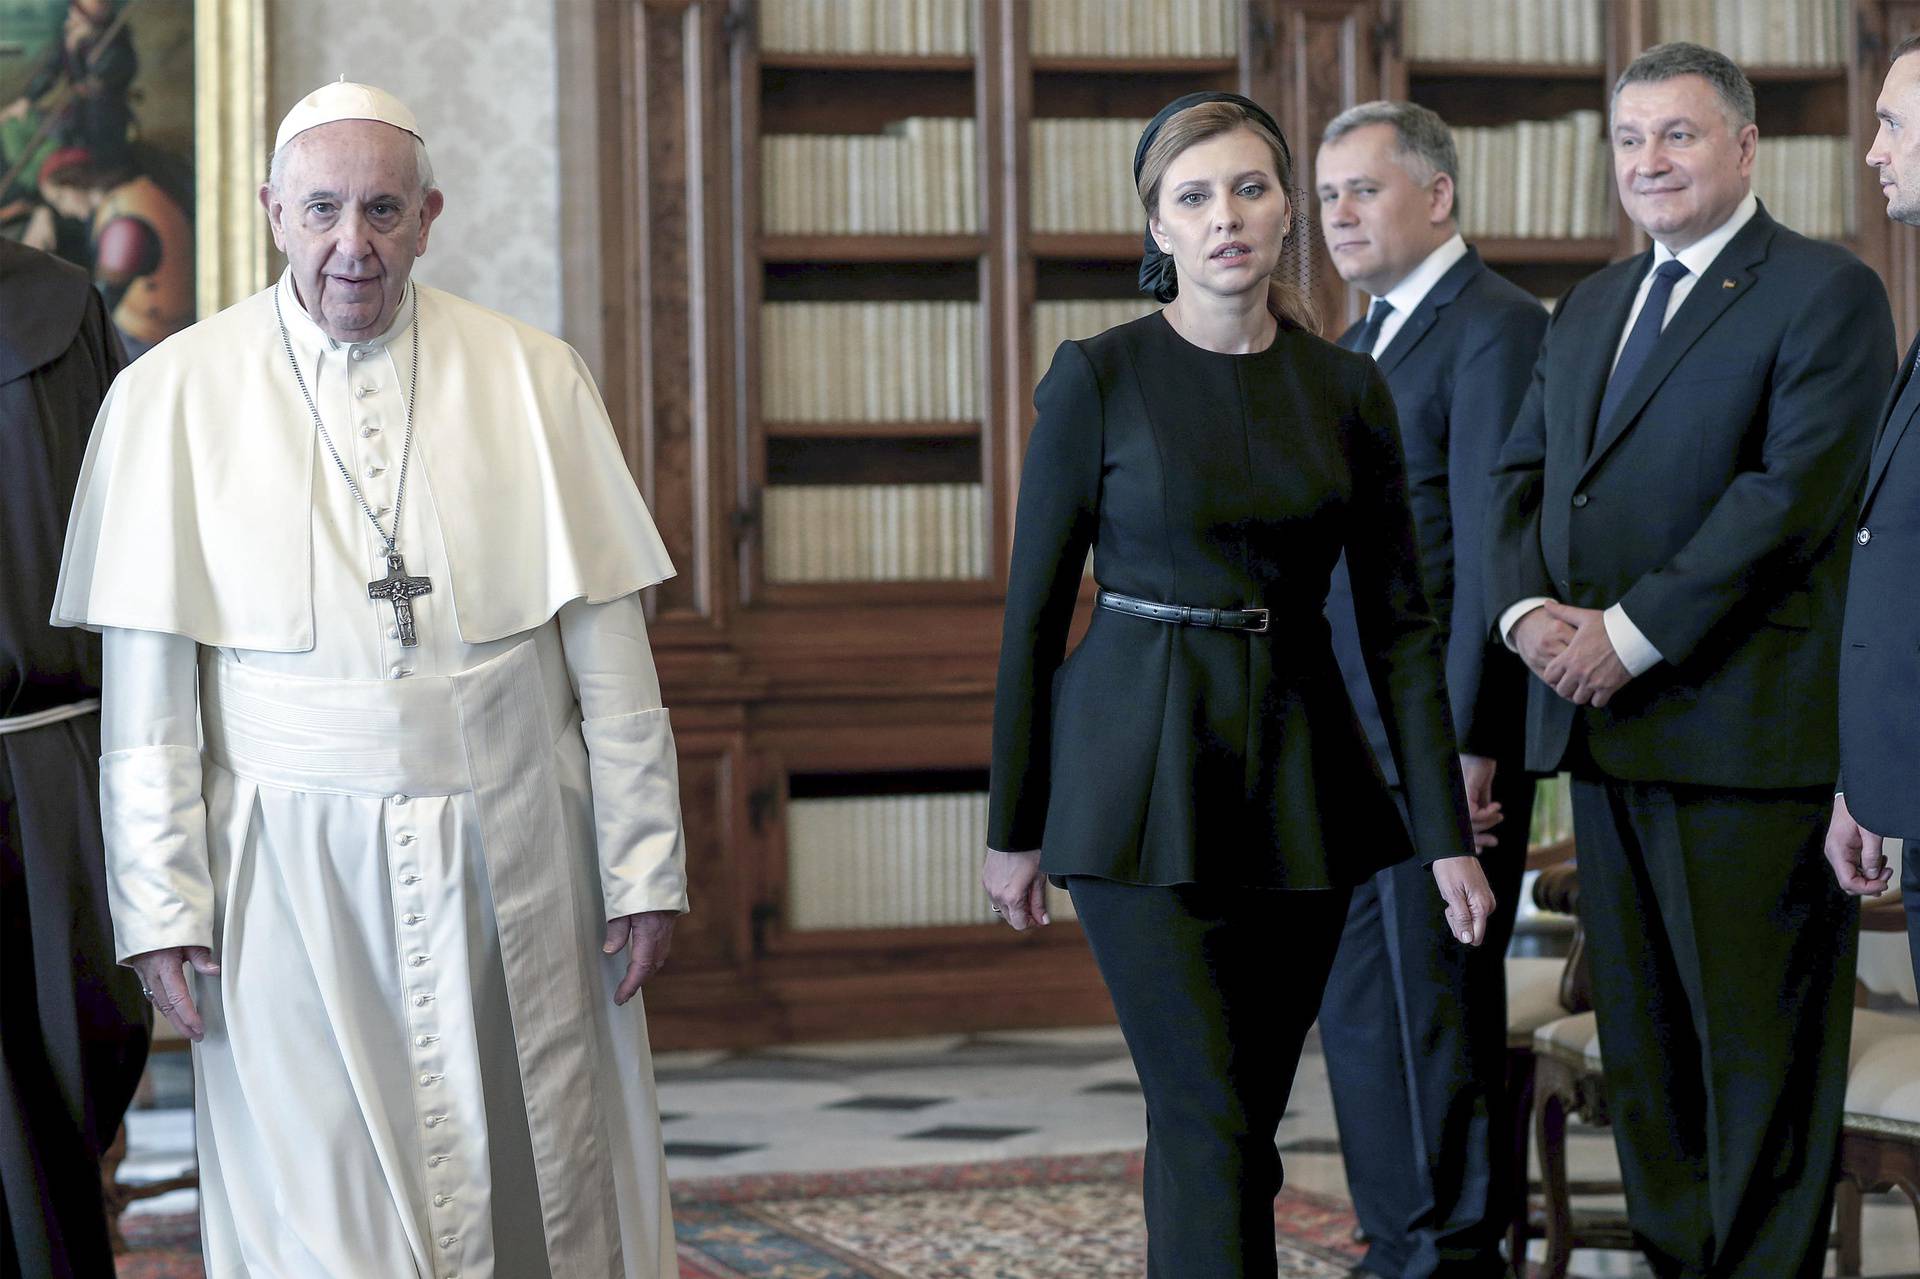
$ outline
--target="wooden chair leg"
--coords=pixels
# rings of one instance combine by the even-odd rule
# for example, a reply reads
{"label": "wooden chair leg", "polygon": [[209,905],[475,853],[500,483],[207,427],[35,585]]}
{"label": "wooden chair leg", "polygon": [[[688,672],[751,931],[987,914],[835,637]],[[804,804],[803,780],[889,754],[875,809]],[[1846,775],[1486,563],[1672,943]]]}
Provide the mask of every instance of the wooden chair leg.
{"label": "wooden chair leg", "polygon": [[1567,1097],[1555,1083],[1560,1070],[1544,1058],[1536,1064],[1534,1119],[1536,1148],[1541,1165],[1546,1252],[1541,1273],[1545,1279],[1566,1279],[1569,1270],[1573,1228],[1566,1151]]}
{"label": "wooden chair leg", "polygon": [[1836,1219],[1834,1232],[1836,1249],[1836,1276],[1852,1277],[1861,1275],[1863,1198],[1861,1188],[1850,1178],[1842,1177],[1836,1186]]}

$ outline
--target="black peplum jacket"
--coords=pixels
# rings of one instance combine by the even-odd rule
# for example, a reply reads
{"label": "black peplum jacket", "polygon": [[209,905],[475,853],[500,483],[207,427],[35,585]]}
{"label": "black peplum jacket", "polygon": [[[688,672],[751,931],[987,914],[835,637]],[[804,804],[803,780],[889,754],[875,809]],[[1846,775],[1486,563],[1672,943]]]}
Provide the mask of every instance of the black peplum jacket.
{"label": "black peplum jacket", "polygon": [[[1041,849],[1044,871],[1138,883],[1318,889],[1351,885],[1416,852],[1423,863],[1473,852],[1448,705],[1438,627],[1421,590],[1393,400],[1375,363],[1284,323],[1266,351],[1230,356],[1191,345],[1157,312],[1085,341],[1062,343],[1039,390],[1020,491],[995,705],[989,846],[1006,851]],[[1408,799],[1413,846],[1366,743],[1336,664],[1323,611],[1331,572],[1346,551],[1365,659]],[[1270,609],[1270,629],[1262,634],[1173,625],[1097,609],[1085,640],[1066,658],[1065,643],[1089,547],[1102,588],[1158,602],[1202,607]]]}

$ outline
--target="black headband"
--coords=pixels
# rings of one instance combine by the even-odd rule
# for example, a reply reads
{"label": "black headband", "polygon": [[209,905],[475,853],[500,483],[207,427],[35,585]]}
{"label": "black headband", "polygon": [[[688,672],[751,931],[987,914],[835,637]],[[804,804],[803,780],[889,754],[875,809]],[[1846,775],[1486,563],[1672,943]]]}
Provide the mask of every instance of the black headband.
{"label": "black headband", "polygon": [[[1250,99],[1230,92],[1204,91],[1182,96],[1162,108],[1147,125],[1138,142],[1133,161],[1133,173],[1137,185],[1147,152],[1163,127],[1172,117],[1189,108],[1211,102],[1228,102],[1242,107],[1278,139],[1287,169],[1292,167],[1291,153],[1283,131],[1268,112]],[[1139,291],[1150,295],[1162,302],[1171,302],[1179,291],[1173,260],[1159,249],[1149,226],[1144,237],[1144,252],[1138,276]]]}

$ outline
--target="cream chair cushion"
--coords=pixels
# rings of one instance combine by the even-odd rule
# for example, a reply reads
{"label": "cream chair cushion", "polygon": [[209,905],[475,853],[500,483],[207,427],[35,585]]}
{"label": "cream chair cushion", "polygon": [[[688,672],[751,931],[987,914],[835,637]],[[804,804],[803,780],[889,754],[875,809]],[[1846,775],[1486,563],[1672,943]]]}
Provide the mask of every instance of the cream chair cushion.
{"label": "cream chair cushion", "polygon": [[1847,1126],[1920,1140],[1920,1014],[1911,1011],[1890,1013],[1861,1009],[1854,1013],[1845,1109]]}
{"label": "cream chair cushion", "polygon": [[1556,1019],[1541,1026],[1534,1033],[1534,1052],[1540,1056],[1550,1056],[1575,1067],[1597,1072],[1603,1067],[1596,1017],[1592,1011]]}
{"label": "cream chair cushion", "polygon": [[1566,1016],[1568,1011],[1560,1002],[1559,992],[1567,961],[1559,958],[1510,957],[1505,960],[1509,1045],[1521,1049],[1532,1044],[1534,1033],[1540,1026]]}

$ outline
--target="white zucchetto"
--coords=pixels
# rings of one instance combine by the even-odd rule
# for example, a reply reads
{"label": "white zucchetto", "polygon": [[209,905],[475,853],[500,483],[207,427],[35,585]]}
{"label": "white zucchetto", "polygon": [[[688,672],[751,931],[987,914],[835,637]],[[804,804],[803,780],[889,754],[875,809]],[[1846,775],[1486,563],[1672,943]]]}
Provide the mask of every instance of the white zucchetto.
{"label": "white zucchetto", "polygon": [[274,148],[276,153],[298,134],[317,126],[342,120],[365,119],[385,123],[403,130],[424,141],[416,118],[411,110],[390,93],[373,86],[345,81],[344,75],[339,81],[325,85],[302,98],[291,108],[279,125]]}

